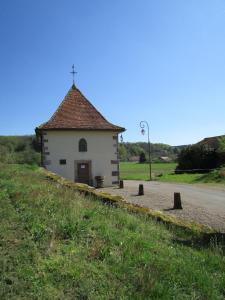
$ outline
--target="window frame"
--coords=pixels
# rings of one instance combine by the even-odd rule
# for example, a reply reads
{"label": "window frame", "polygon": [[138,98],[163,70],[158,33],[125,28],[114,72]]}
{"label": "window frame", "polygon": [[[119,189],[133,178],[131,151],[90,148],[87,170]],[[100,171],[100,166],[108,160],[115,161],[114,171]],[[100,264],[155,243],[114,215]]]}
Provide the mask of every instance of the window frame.
{"label": "window frame", "polygon": [[85,138],[81,138],[79,141],[78,148],[79,152],[87,152],[87,142]]}

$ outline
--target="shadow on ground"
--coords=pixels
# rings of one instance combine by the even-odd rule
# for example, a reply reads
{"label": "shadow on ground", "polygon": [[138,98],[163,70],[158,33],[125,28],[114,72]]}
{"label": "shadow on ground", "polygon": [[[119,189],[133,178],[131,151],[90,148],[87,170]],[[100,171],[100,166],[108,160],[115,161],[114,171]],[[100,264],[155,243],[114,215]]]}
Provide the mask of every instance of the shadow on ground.
{"label": "shadow on ground", "polygon": [[198,249],[203,248],[220,248],[222,251],[224,255],[225,253],[225,233],[215,232],[217,233],[205,233],[200,236],[188,239],[184,239],[176,238],[178,239],[173,239],[173,243],[181,244],[185,246],[187,246],[194,247]]}
{"label": "shadow on ground", "polygon": [[182,210],[182,208],[178,208],[170,207],[171,208],[166,208],[162,210],[166,212],[167,211],[173,211]]}

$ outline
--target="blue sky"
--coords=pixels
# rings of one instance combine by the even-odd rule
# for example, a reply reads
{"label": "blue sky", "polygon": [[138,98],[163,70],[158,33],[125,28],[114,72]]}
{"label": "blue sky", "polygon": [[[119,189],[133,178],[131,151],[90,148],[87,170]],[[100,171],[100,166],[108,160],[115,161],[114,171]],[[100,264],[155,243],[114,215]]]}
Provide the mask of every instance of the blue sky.
{"label": "blue sky", "polygon": [[0,0],[0,100],[1,104],[0,117],[0,135],[18,135],[34,133],[34,128],[48,119],[56,109],[72,84],[71,67],[74,62],[77,73],[76,85],[105,117],[111,122],[125,127],[124,141],[143,141],[147,138],[140,134],[139,121],[148,120],[150,127],[150,137],[152,142],[161,142],[175,145],[193,143],[207,136],[225,134],[225,0],[219,0],[98,0],[41,0],[37,1],[23,0]]}

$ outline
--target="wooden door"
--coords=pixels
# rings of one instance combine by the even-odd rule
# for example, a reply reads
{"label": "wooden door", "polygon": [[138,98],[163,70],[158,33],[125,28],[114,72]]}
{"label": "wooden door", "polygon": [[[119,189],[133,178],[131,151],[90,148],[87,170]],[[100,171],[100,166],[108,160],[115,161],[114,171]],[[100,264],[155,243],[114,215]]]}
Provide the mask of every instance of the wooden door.
{"label": "wooden door", "polygon": [[77,178],[78,180],[77,181],[81,183],[84,183],[89,184],[90,179],[89,176],[89,164],[87,163],[78,163],[77,166],[77,172],[78,178]]}

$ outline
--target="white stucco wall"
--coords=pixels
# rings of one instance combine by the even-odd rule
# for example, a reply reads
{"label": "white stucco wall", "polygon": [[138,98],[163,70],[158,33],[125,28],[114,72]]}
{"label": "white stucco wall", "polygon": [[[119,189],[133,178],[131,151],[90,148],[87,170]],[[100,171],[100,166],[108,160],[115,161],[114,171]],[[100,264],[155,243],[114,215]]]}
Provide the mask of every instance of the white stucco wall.
{"label": "white stucco wall", "polygon": [[[104,186],[112,186],[112,182],[118,181],[118,176],[112,176],[112,171],[118,171],[118,165],[110,163],[113,160],[117,160],[117,139],[113,139],[113,136],[117,136],[117,133],[104,131],[45,131],[43,137],[43,148],[45,153],[44,157],[44,161],[49,162],[49,164],[45,164],[45,168],[75,182],[75,161],[80,160],[91,161],[91,170],[93,182],[95,185],[95,176],[105,176]],[[78,144],[81,137],[87,140],[87,152],[79,152]],[[60,165],[59,160],[62,159],[66,159],[66,165]]]}

